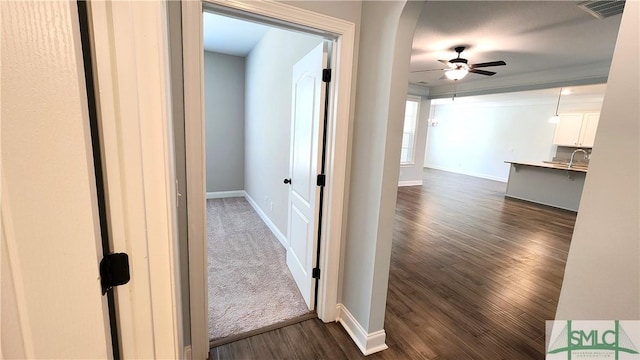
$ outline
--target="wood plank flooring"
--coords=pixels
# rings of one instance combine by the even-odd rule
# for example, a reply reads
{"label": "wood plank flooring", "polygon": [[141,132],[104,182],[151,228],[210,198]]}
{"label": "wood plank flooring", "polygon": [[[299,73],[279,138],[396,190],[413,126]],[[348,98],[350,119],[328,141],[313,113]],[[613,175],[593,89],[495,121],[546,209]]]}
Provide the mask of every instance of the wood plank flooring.
{"label": "wood plank flooring", "polygon": [[[394,231],[385,327],[389,349],[367,357],[367,359],[481,359],[485,360],[544,359],[544,321],[554,317],[575,219],[575,213],[511,199],[503,198],[507,184],[434,170],[425,170],[425,181],[422,187],[399,188]],[[342,327],[337,323],[324,324],[316,318],[212,349],[209,359],[359,359],[364,358]]]}

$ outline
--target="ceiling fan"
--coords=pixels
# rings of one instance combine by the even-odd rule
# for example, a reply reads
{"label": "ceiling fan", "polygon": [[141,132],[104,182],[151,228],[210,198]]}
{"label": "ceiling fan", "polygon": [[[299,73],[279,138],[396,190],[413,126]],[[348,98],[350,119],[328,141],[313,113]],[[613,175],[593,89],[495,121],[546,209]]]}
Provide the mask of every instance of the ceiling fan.
{"label": "ceiling fan", "polygon": [[459,46],[454,49],[457,54],[456,58],[449,60],[437,60],[449,66],[448,68],[423,70],[412,71],[412,73],[443,70],[445,71],[445,77],[455,81],[459,80],[465,77],[469,72],[488,76],[496,75],[496,72],[483,70],[479,70],[478,68],[498,66],[503,66],[507,64],[502,60],[475,64],[468,64],[468,60],[460,57],[461,53],[465,50],[466,46]]}

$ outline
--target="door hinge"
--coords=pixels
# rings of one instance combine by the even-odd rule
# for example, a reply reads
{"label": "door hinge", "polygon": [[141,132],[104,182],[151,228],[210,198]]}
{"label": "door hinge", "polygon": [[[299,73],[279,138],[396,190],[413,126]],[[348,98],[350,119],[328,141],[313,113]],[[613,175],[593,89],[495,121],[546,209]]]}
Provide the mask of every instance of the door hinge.
{"label": "door hinge", "polygon": [[324,174],[320,174],[318,175],[317,176],[317,186],[325,186],[326,182],[326,175]]}
{"label": "door hinge", "polygon": [[105,256],[101,261],[99,266],[102,291],[103,295],[113,287],[128,283],[130,279],[130,273],[128,257],[127,253],[113,253]]}
{"label": "door hinge", "polygon": [[312,273],[312,278],[316,279],[320,279],[320,269],[316,267],[317,268],[313,268]]}
{"label": "door hinge", "polygon": [[176,207],[179,208],[180,208],[180,202],[182,195],[180,192],[179,181],[178,179],[175,180],[176,190]]}
{"label": "door hinge", "polygon": [[331,69],[327,68],[328,69],[323,69],[322,76],[322,81],[326,83],[330,82],[331,81],[332,73]]}

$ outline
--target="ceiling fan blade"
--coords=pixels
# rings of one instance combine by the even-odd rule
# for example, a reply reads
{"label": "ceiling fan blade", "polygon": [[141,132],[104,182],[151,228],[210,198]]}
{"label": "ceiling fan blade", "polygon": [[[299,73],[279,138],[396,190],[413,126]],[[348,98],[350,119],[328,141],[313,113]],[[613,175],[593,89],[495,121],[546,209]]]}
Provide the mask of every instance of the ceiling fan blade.
{"label": "ceiling fan blade", "polygon": [[494,62],[489,62],[474,64],[470,65],[471,68],[490,67],[495,66],[502,66],[507,64],[503,61],[492,61]]}
{"label": "ceiling fan blade", "polygon": [[481,70],[474,69],[470,69],[469,72],[484,75],[491,76],[495,74],[496,74],[496,72]]}
{"label": "ceiling fan blade", "polygon": [[411,73],[425,72],[434,71],[438,71],[447,70],[445,69],[428,69],[426,70],[421,70],[411,71]]}
{"label": "ceiling fan blade", "polygon": [[440,62],[446,65],[449,65],[449,61],[447,60],[437,60]]}

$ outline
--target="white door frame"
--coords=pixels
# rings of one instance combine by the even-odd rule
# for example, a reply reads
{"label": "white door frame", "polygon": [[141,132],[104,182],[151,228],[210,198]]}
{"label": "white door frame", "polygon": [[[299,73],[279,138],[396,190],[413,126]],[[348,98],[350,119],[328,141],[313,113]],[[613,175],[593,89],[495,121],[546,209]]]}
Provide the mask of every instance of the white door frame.
{"label": "white door frame", "polygon": [[[350,140],[351,91],[353,60],[355,41],[355,24],[339,19],[280,3],[268,1],[205,0],[205,2],[232,10],[244,12],[313,29],[336,37],[336,42],[332,64],[334,77],[332,81],[326,149],[327,165],[327,180],[322,230],[320,267],[322,271],[319,287],[317,313],[319,318],[325,322],[336,321],[338,316],[338,290],[340,275],[341,242],[343,235],[343,222],[348,144]],[[197,1],[185,1],[182,6],[183,26],[184,82],[187,167],[187,196],[189,223],[189,257],[192,353],[193,358],[206,358],[208,353],[208,324],[207,273],[205,176],[204,167],[204,87],[202,19],[203,2]]]}

